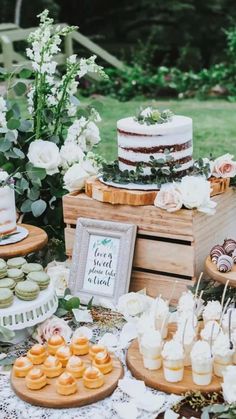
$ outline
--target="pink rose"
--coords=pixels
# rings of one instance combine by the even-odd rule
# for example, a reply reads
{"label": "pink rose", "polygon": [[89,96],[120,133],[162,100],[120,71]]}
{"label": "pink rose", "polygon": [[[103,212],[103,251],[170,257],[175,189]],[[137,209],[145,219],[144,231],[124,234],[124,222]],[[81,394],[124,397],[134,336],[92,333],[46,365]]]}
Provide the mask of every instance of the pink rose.
{"label": "pink rose", "polygon": [[38,326],[35,334],[34,337],[38,342],[42,344],[46,342],[50,337],[56,334],[61,335],[59,336],[65,337],[64,338],[67,343],[70,339],[72,332],[71,328],[68,325],[65,320],[62,319],[55,316],[52,316],[52,317],[42,323]]}
{"label": "pink rose", "polygon": [[158,192],[154,202],[154,205],[158,207],[166,210],[169,212],[173,212],[181,209],[183,204],[181,193],[178,188],[179,187],[175,184],[164,184],[166,185],[162,185],[160,191]]}
{"label": "pink rose", "polygon": [[212,175],[218,178],[229,178],[236,176],[236,161],[232,160],[234,156],[229,154],[225,154],[214,161],[214,167],[213,165]]}

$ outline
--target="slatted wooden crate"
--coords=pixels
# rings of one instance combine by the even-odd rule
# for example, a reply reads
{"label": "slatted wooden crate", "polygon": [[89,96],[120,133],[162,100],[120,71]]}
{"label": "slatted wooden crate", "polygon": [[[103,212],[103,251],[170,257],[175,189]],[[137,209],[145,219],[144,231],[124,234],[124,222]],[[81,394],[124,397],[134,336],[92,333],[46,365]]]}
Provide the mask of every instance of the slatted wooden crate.
{"label": "slatted wooden crate", "polygon": [[73,246],[76,222],[78,217],[83,217],[102,220],[109,220],[136,224],[138,228],[130,289],[135,291],[146,288],[148,295],[155,296],[160,293],[165,297],[169,297],[175,280],[177,284],[174,298],[177,299],[181,292],[189,285],[193,285],[196,278],[204,268],[204,261],[212,246],[228,237],[236,237],[236,192],[231,187],[224,193],[213,198],[218,203],[215,216],[211,216],[192,210],[183,210],[173,213],[169,213],[153,206],[112,205],[94,200],[83,193],[79,194],[72,193],[65,196],[63,202],[65,227],[66,254],[71,258]]}

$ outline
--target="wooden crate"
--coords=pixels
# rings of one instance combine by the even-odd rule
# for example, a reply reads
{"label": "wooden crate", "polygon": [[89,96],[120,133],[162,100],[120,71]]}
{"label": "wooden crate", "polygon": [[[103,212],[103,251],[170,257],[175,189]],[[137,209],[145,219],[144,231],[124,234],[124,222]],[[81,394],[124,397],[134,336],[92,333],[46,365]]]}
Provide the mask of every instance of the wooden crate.
{"label": "wooden crate", "polygon": [[224,193],[213,198],[218,203],[215,216],[209,216],[194,210],[183,210],[173,213],[169,213],[153,206],[145,206],[113,205],[96,201],[83,193],[79,194],[72,193],[63,197],[64,220],[66,224],[65,232],[66,250],[67,255],[71,258],[77,218],[82,217],[103,220],[109,220],[136,224],[138,228],[134,257],[130,290],[136,291],[146,287],[148,295],[155,296],[160,293],[165,297],[169,297],[174,282],[177,281],[174,299],[178,298],[180,294],[188,285],[192,285],[204,267],[204,261],[213,245],[221,242],[227,237],[236,237],[236,192],[231,187]]}

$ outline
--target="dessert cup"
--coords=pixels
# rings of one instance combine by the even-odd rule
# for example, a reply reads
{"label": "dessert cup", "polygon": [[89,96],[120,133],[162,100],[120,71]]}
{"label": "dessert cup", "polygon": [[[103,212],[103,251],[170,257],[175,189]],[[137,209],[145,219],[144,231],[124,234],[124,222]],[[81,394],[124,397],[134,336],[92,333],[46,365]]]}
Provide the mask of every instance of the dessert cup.
{"label": "dessert cup", "polygon": [[220,302],[218,301],[208,301],[203,311],[203,315],[202,315],[204,323],[204,327],[207,323],[207,322],[215,320],[215,321],[219,322],[222,314],[222,307]]}
{"label": "dessert cup", "polygon": [[204,386],[209,385],[212,379],[213,363],[213,358],[211,352],[210,346],[208,342],[199,340],[195,343],[191,352],[192,375],[193,382],[197,385]]}
{"label": "dessert cup", "polygon": [[215,341],[213,345],[213,350],[214,360],[213,367],[215,375],[219,377],[222,377],[225,370],[228,366],[233,364],[233,362],[234,346],[231,350],[230,345],[229,336],[222,333],[220,333]]}
{"label": "dessert cup", "polygon": [[175,340],[171,340],[166,342],[162,351],[163,365],[163,369],[165,380],[172,383],[182,381],[184,373],[184,352],[182,344]]}
{"label": "dessert cup", "polygon": [[156,370],[160,368],[161,368],[162,362],[161,354],[162,346],[162,341],[161,336],[159,331],[150,331],[145,333],[142,337],[141,342],[141,351],[143,358],[143,363],[145,368],[152,370]]}
{"label": "dessert cup", "polygon": [[233,363],[233,354],[229,354],[227,355],[222,356],[220,355],[215,355],[214,358],[213,368],[214,370],[214,374],[219,377],[223,377],[224,372],[228,366],[232,365]]}

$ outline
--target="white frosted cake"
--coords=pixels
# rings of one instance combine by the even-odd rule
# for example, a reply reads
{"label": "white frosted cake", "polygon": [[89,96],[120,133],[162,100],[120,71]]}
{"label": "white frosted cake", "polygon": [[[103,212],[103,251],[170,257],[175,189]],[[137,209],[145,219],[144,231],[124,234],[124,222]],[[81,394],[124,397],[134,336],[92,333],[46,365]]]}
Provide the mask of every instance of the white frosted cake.
{"label": "white frosted cake", "polygon": [[[193,164],[192,153],[193,153],[192,138],[192,119],[188,117],[177,115],[173,115],[167,122],[159,123],[151,123],[139,122],[137,118],[131,117],[122,119],[117,122],[118,140],[118,151],[119,169],[122,171],[126,170],[130,171],[135,169],[138,163],[144,163],[143,175],[151,175],[150,159],[152,155],[155,160],[157,160],[165,157],[164,151],[168,151],[173,159],[168,165],[176,165],[180,166],[175,170],[184,175],[187,169],[191,168]],[[142,111],[147,114],[147,110]]]}
{"label": "white frosted cake", "polygon": [[4,185],[3,183],[8,177],[8,173],[0,170],[0,235],[4,235],[12,233],[16,230],[16,219],[15,198],[15,194],[14,187],[10,187],[8,184]]}

